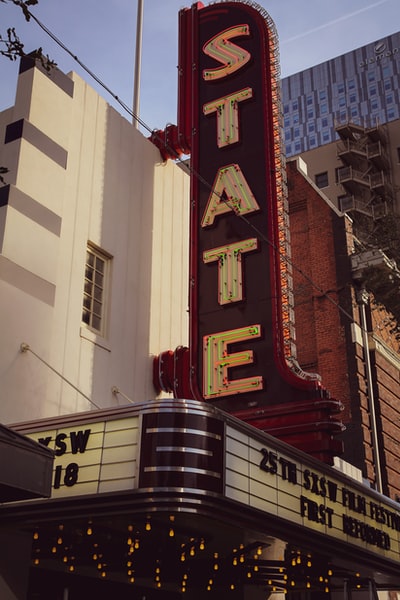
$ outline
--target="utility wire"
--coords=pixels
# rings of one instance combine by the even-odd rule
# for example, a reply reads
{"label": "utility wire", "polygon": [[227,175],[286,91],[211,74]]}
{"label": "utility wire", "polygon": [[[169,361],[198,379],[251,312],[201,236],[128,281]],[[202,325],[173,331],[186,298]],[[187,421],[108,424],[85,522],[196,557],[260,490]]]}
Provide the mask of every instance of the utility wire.
{"label": "utility wire", "polygon": [[[207,181],[180,157],[175,150],[166,144],[165,141],[158,138],[164,145],[171,155],[175,155],[177,162],[179,162],[210,191],[217,195],[221,201],[225,202],[234,213],[266,243],[275,250],[286,263],[312,285],[313,288],[317,291],[331,303],[347,318],[354,324],[354,317],[347,311],[331,296],[319,286],[299,267],[288,256],[283,254],[278,246],[274,243],[261,231],[243,215],[239,213],[230,205],[228,200],[223,195],[213,191],[212,185]],[[30,16],[47,35],[79,64],[81,68],[105,90],[129,115],[133,119],[152,135],[157,138],[157,133],[152,129],[128,106],[89,68],[54,34],[33,14],[27,9]]]}
{"label": "utility wire", "polygon": [[30,352],[41,362],[57,375],[65,382],[73,388],[77,392],[87,400],[87,401],[98,409],[102,408],[98,405],[72,383],[67,379],[58,371],[37,354],[31,348],[27,343],[24,342],[20,344],[20,352],[23,353]]}

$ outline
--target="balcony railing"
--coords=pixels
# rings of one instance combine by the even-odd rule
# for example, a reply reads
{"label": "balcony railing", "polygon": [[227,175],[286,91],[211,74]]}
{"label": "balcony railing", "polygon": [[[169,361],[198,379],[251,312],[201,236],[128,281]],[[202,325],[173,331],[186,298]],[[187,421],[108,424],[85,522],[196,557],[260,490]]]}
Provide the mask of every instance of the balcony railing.
{"label": "balcony railing", "polygon": [[357,170],[352,167],[345,167],[338,169],[338,183],[345,184],[354,182],[362,185],[367,187],[371,186],[370,180],[370,176]]}

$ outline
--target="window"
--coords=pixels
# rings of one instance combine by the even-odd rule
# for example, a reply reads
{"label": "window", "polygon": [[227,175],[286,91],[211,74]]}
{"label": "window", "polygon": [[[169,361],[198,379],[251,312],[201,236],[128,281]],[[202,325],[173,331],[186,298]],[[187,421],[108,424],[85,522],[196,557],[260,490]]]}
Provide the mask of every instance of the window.
{"label": "window", "polygon": [[372,95],[376,95],[376,93],[377,91],[375,86],[371,87],[369,89],[369,93],[372,97]]}
{"label": "window", "polygon": [[313,104],[313,97],[311,96],[307,96],[307,104],[308,106]]}
{"label": "window", "polygon": [[343,94],[345,90],[345,88],[344,83],[339,83],[338,86],[338,94]]}
{"label": "window", "polygon": [[350,103],[355,103],[356,101],[356,94],[353,92],[352,92],[349,97]]}
{"label": "window", "polygon": [[329,184],[328,179],[328,173],[327,171],[315,175],[315,182],[318,188],[323,188],[328,187]]}
{"label": "window", "polygon": [[307,117],[308,119],[313,118],[314,118],[314,110],[312,109],[308,109],[307,112]]}
{"label": "window", "polygon": [[286,128],[290,126],[290,119],[289,117],[285,117],[284,122],[284,127]]}
{"label": "window", "polygon": [[321,123],[322,127],[327,127],[328,125],[328,119],[329,118],[326,117],[322,118]]}
{"label": "window", "polygon": [[100,334],[104,334],[105,326],[105,305],[108,282],[110,262],[110,256],[106,254],[92,245],[88,245],[86,254],[85,273],[82,321],[89,327]]}
{"label": "window", "polygon": [[315,131],[315,124],[313,123],[309,123],[308,126],[308,130],[311,134],[312,133]]}
{"label": "window", "polygon": [[300,130],[297,126],[295,129],[294,127],[294,136],[295,138],[299,138],[300,136]]}
{"label": "window", "polygon": [[372,102],[371,100],[371,110],[375,111],[379,109],[379,105],[377,100],[373,100]]}
{"label": "window", "polygon": [[371,71],[369,71],[368,74],[368,81],[370,82],[375,81],[375,72]]}
{"label": "window", "polygon": [[349,80],[347,84],[349,90],[355,89],[355,83],[354,79],[350,80]]}
{"label": "window", "polygon": [[339,98],[339,107],[344,107],[346,104],[346,100],[344,96],[343,96]]}
{"label": "window", "polygon": [[312,136],[311,138],[310,136],[309,143],[310,147],[315,147],[316,145],[316,140],[314,136]]}
{"label": "window", "polygon": [[391,65],[390,64],[388,65],[383,66],[382,71],[383,76],[384,78],[389,77],[392,73],[391,69]]}
{"label": "window", "polygon": [[326,100],[326,92],[327,91],[323,90],[319,92],[319,97],[320,101]]}
{"label": "window", "polygon": [[299,142],[295,142],[295,153],[300,153],[301,151],[301,143],[298,141]]}
{"label": "window", "polygon": [[392,104],[394,102],[393,95],[394,94],[387,94],[386,97],[386,103],[388,104]]}
{"label": "window", "polygon": [[391,79],[390,81],[390,79],[386,79],[384,82],[384,87],[385,91],[388,91],[392,89]]}
{"label": "window", "polygon": [[293,123],[294,125],[299,124],[299,114],[297,113],[295,114],[293,114]]}
{"label": "window", "polygon": [[322,141],[325,143],[330,141],[330,132],[328,131],[323,131],[322,136]]}
{"label": "window", "polygon": [[297,101],[293,101],[292,106],[293,111],[297,111],[298,109],[298,101],[296,100]]}
{"label": "window", "polygon": [[327,114],[328,110],[327,104],[325,103],[323,104],[321,104],[320,109],[321,114]]}

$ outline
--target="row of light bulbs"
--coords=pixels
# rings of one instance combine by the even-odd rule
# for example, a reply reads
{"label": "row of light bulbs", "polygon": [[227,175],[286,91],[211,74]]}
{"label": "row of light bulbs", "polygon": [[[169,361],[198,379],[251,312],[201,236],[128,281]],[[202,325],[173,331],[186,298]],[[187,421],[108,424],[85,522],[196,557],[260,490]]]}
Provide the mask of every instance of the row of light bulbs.
{"label": "row of light bulbs", "polygon": [[[295,572],[297,567],[312,568],[312,559],[311,554],[302,555],[300,551],[292,553],[289,559],[292,568],[289,578],[283,561],[277,572],[277,576],[272,579],[268,577],[265,582],[273,592],[277,591],[287,593],[288,590],[297,586],[296,579],[300,583],[300,587],[304,586],[308,589],[314,588],[309,575],[305,575],[305,581],[300,582]],[[126,542],[128,546],[126,568],[129,583],[135,583],[135,575],[134,564],[132,555],[140,548],[140,532],[130,523],[127,527],[127,535]],[[63,538],[64,526],[59,524],[55,542],[51,548],[51,554],[60,555],[69,572],[73,573],[75,569],[75,556],[67,551],[72,549],[63,545]],[[181,553],[180,557],[181,563],[194,557],[197,551],[205,551],[205,539],[190,538],[187,543],[181,544],[180,549]],[[107,565],[98,543],[94,541],[92,558],[101,578],[107,577]],[[234,567],[242,565],[246,562],[245,549],[244,545],[240,544],[239,548],[235,548],[232,553],[232,563]],[[320,575],[317,581],[318,589],[329,593],[330,579],[334,573],[329,567],[325,575]],[[33,532],[33,539],[36,544],[34,550],[33,565],[40,565],[39,530]],[[160,588],[162,584],[160,563],[157,559],[155,568],[154,581],[156,587]],[[213,570],[215,574],[220,568],[220,558],[218,552],[213,552]],[[169,515],[169,529],[168,534],[171,539],[175,536],[174,524],[175,516]],[[189,577],[188,573],[184,573],[180,583],[182,592],[186,592]],[[258,573],[260,567],[253,563],[252,568],[248,567],[247,578],[252,579],[254,573]],[[263,549],[261,545],[256,548],[252,558],[256,562],[262,555]],[[94,535],[94,528],[93,523],[89,521],[86,528],[86,534],[89,538]],[[210,576],[207,582],[206,589],[210,592],[215,582],[214,577]],[[144,530],[149,533],[152,529],[150,517],[145,520]],[[229,590],[235,590],[235,583],[229,583]],[[361,584],[357,584],[357,589],[361,588]],[[355,577],[360,577],[358,572]]]}

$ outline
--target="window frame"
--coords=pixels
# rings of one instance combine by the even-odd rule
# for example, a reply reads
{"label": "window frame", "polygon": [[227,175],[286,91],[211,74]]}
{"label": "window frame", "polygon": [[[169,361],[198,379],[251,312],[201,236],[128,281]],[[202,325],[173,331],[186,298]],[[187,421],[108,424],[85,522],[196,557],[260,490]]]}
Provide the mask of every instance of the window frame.
{"label": "window frame", "polygon": [[[319,189],[323,189],[327,187],[329,187],[329,182],[328,171],[326,171],[315,174],[315,184]],[[321,181],[319,183],[319,179],[320,177]]]}
{"label": "window frame", "polygon": [[[84,284],[82,302],[82,308],[81,325],[89,330],[98,336],[105,337],[107,332],[107,318],[109,302],[109,295],[111,272],[111,266],[112,256],[101,248],[89,241],[86,248],[84,275]],[[95,308],[95,304],[100,306],[100,311]],[[88,275],[88,269],[92,274],[92,279]],[[88,321],[84,316],[89,315]],[[87,301],[89,298],[89,306]],[[100,296],[98,294],[100,289]]]}

